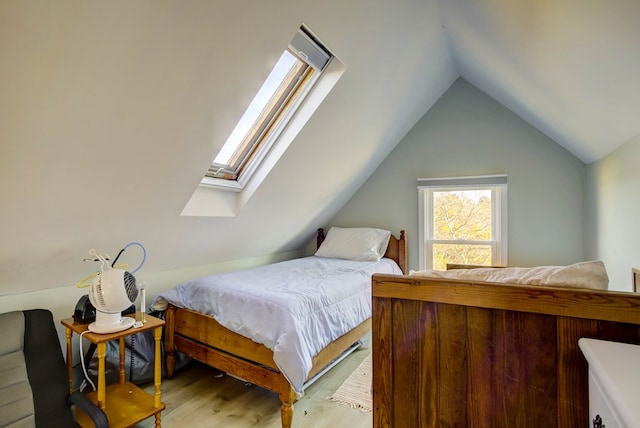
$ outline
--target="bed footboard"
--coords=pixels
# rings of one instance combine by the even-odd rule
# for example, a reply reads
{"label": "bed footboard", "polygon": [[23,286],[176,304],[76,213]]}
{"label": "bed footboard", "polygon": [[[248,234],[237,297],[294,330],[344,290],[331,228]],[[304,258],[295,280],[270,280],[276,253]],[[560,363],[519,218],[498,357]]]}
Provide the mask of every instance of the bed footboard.
{"label": "bed footboard", "polygon": [[374,427],[430,427],[453,426],[478,427],[589,427],[588,406],[588,365],[578,346],[578,338],[585,337],[640,344],[640,295],[619,292],[472,283],[405,276],[373,275],[373,353]]}
{"label": "bed footboard", "polygon": [[[164,342],[166,358],[167,374],[170,379],[175,374],[176,352],[181,352],[196,360],[222,371],[241,378],[251,383],[277,393],[281,403],[281,422],[283,428],[290,428],[293,420],[294,405],[297,395],[286,378],[278,369],[273,359],[273,352],[265,347],[223,327],[212,317],[189,310],[169,305],[165,317],[165,335]],[[371,329],[371,318],[328,345],[313,358],[313,365],[307,379],[313,377],[345,351]]]}

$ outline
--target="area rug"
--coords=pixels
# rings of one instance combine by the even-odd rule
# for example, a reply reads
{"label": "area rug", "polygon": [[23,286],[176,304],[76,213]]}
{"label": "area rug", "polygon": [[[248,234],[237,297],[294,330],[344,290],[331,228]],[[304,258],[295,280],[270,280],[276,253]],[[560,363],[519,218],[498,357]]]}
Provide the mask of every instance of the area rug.
{"label": "area rug", "polygon": [[349,405],[364,412],[372,412],[372,398],[371,391],[372,379],[371,354],[368,354],[356,369],[329,399],[341,404]]}

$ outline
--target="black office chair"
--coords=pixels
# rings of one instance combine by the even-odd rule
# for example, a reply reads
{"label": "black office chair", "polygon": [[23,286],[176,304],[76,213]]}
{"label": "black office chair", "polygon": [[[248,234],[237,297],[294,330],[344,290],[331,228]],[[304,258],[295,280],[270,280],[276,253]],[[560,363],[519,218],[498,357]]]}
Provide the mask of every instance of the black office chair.
{"label": "black office chair", "polygon": [[0,314],[0,330],[2,338],[0,342],[0,426],[23,426],[72,428],[76,426],[74,415],[74,406],[81,408],[93,421],[97,427],[108,427],[108,420],[104,412],[79,391],[70,394],[67,369],[51,312],[43,309],[16,311]]}

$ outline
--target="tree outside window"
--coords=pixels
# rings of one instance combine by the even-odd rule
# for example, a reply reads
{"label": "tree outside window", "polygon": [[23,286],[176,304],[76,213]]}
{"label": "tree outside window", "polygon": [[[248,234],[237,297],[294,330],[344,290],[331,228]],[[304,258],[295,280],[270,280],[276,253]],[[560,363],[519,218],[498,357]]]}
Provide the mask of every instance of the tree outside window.
{"label": "tree outside window", "polygon": [[[478,182],[481,177],[473,177],[473,183],[464,183],[465,179],[454,179],[453,183],[445,185],[437,180],[429,180],[429,186],[419,186],[421,203],[420,218],[422,222],[421,233],[421,269],[445,270],[448,263],[478,265],[506,265],[506,183],[497,185],[491,184],[483,186]],[[425,179],[418,182],[424,184]]]}

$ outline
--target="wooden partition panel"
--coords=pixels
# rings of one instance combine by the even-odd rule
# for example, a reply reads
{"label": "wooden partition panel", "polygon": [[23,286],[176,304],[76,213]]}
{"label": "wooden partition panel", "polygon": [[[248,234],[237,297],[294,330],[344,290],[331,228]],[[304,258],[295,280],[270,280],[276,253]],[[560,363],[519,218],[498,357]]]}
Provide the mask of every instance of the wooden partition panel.
{"label": "wooden partition panel", "polygon": [[388,275],[375,275],[373,281],[373,361],[374,427],[589,427],[587,363],[577,345],[580,336],[631,343],[640,343],[640,296],[630,293],[534,287],[470,284],[459,281],[430,280]]}

